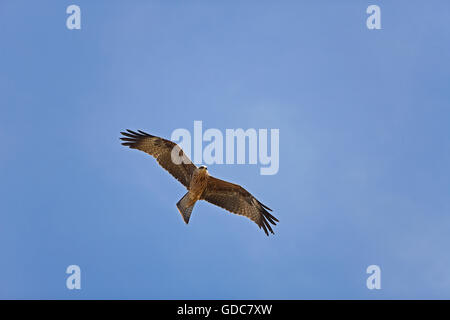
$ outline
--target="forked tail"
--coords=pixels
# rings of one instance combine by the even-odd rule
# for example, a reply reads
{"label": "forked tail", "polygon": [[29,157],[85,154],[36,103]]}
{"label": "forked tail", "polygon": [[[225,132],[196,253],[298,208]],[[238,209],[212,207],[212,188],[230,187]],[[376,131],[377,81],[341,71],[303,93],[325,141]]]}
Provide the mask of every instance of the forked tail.
{"label": "forked tail", "polygon": [[189,207],[190,201],[188,200],[190,200],[188,196],[189,192],[187,192],[178,202],[177,204],[176,204],[179,211],[182,216],[185,223],[188,224],[189,222],[190,217],[195,204],[195,202],[191,205]]}

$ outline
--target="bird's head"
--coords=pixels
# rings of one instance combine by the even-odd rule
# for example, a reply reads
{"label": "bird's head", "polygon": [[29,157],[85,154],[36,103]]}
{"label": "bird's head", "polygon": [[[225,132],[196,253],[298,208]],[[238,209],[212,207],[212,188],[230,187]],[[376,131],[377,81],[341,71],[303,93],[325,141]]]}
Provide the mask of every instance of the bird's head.
{"label": "bird's head", "polygon": [[202,166],[199,167],[200,170],[205,170],[206,172],[207,168],[207,167],[202,165]]}

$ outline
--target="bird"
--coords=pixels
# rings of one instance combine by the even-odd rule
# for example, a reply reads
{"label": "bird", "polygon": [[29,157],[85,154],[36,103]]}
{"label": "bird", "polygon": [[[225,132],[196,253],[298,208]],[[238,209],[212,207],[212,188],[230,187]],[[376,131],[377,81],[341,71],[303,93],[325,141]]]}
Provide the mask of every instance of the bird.
{"label": "bird", "polygon": [[260,229],[262,228],[267,236],[271,233],[274,234],[271,224],[275,225],[279,220],[269,213],[271,209],[259,201],[254,196],[241,186],[230,182],[219,179],[210,175],[206,166],[202,165],[198,167],[189,159],[179,145],[169,140],[160,137],[154,136],[140,130],[134,131],[126,129],[126,132],[121,132],[122,136],[120,138],[124,146],[142,151],[154,157],[161,167],[168,171],[171,175],[187,188],[187,192],[176,204],[177,208],[186,224],[188,224],[195,204],[198,200],[203,200],[220,207],[234,214],[245,216],[257,224]]}

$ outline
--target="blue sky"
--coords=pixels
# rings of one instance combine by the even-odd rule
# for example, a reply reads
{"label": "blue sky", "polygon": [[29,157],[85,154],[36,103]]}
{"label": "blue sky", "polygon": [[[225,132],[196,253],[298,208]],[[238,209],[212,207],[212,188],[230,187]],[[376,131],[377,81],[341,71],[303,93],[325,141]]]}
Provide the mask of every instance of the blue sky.
{"label": "blue sky", "polygon": [[[293,1],[1,1],[0,5],[0,136],[3,142],[0,151],[0,299],[343,299],[450,298],[450,203],[450,150],[449,146],[450,94],[450,4],[446,1]],[[268,237],[249,220],[206,203],[197,204],[187,227],[174,206],[186,191],[146,154],[121,147],[118,133],[126,128],[139,129],[168,138],[175,128],[193,129],[193,120],[203,120],[203,128],[280,128],[280,171],[274,176],[261,176],[257,165],[209,165],[210,174],[241,184],[272,209],[280,221],[274,236]],[[65,269],[73,263],[82,267],[82,290],[67,290]],[[71,3],[81,6],[82,30],[66,29],[66,9]],[[366,29],[366,7],[375,3],[381,7],[382,30]],[[367,265],[380,265],[382,290],[366,289]]]}

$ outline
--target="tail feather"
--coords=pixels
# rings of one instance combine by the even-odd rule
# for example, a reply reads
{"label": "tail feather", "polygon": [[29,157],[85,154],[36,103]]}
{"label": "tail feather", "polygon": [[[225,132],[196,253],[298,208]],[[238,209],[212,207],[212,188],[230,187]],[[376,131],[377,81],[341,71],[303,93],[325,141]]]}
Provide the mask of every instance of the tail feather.
{"label": "tail feather", "polygon": [[185,223],[188,224],[189,222],[190,217],[195,204],[195,203],[189,206],[190,200],[188,196],[188,192],[180,199],[176,205]]}

